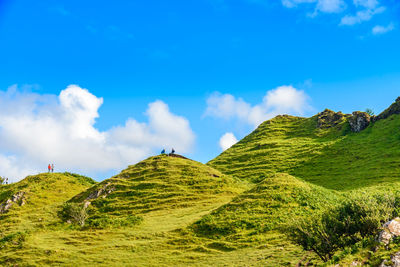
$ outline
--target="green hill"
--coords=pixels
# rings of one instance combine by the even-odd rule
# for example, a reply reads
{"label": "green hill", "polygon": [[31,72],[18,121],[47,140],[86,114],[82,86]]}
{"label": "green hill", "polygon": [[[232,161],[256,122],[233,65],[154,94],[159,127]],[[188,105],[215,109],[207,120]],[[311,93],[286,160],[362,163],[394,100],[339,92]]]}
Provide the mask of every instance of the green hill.
{"label": "green hill", "polygon": [[[308,216],[314,213],[332,206],[343,197],[336,193],[321,187],[309,184],[286,174],[276,174],[270,176],[249,190],[238,196],[230,202],[205,216],[190,227],[197,236],[216,240],[220,242],[225,242],[229,248],[260,247],[270,248],[270,251],[264,253],[268,256],[268,260],[264,260],[264,264],[271,265],[275,262],[293,265],[297,264],[304,256],[304,251],[288,241],[282,230],[286,224]],[[308,260],[316,260],[315,256],[308,256]],[[284,246],[282,252],[276,249]]]}
{"label": "green hill", "polygon": [[[256,130],[206,165],[177,155],[162,155],[151,157],[98,184],[85,177],[69,174],[43,174],[31,176],[16,184],[0,186],[0,265],[34,266],[39,265],[58,265],[77,266],[90,264],[100,266],[280,266],[323,264],[316,253],[304,250],[288,239],[287,229],[310,222],[310,229],[322,237],[322,247],[329,240],[334,240],[335,247],[329,258],[331,263],[351,264],[354,259],[366,262],[379,262],[400,246],[396,244],[389,251],[382,247],[373,255],[376,231],[388,217],[400,216],[400,194],[397,189],[400,179],[400,97],[391,107],[376,117],[359,112],[352,115],[326,110],[310,118],[305,118],[282,115],[261,124]],[[88,213],[86,224],[81,226],[65,218],[66,207],[83,207]],[[359,236],[339,235],[349,225]],[[358,123],[358,115],[367,122],[355,132],[352,123]],[[367,228],[365,236],[356,231]]]}
{"label": "green hill", "polygon": [[173,210],[195,206],[206,206],[235,196],[247,188],[247,183],[236,180],[210,167],[195,161],[176,155],[173,156],[162,155],[149,158],[135,165],[130,166],[119,174],[96,185],[84,192],[74,197],[70,202],[84,202],[91,203],[92,210],[90,220],[100,220],[104,222],[104,218],[112,219],[123,217],[141,215],[151,212]]}
{"label": "green hill", "polygon": [[[17,183],[6,185],[0,185],[0,245],[3,251],[9,246],[12,248],[20,245],[18,241],[29,233],[36,232],[43,232],[48,227],[59,221],[57,216],[57,212],[64,202],[73,196],[96,183],[91,179],[83,176],[67,173],[44,173],[32,176],[29,176]],[[0,263],[8,258],[4,253],[0,253]]]}
{"label": "green hill", "polygon": [[[3,211],[0,207],[0,220],[1,222],[0,227],[3,234],[7,230],[22,230],[30,228],[42,226],[54,222],[54,218],[57,218],[56,213],[57,208],[70,198],[85,189],[97,183],[91,179],[83,176],[67,173],[44,173],[32,176],[29,176],[17,183],[0,186],[0,206],[3,206]],[[8,201],[10,207],[4,211],[4,207]]]}
{"label": "green hill", "polygon": [[321,186],[338,190],[347,190],[384,183],[400,181],[400,130],[400,115],[395,114],[370,124],[368,128],[358,133],[351,132],[347,121],[350,115],[338,115],[339,119],[335,121],[334,119],[323,124],[323,120],[326,114],[335,115],[332,111],[326,111],[310,118],[304,118],[289,116],[279,116],[260,125],[256,130],[216,158],[207,164],[225,173],[246,180],[256,182],[271,174],[284,172]]}

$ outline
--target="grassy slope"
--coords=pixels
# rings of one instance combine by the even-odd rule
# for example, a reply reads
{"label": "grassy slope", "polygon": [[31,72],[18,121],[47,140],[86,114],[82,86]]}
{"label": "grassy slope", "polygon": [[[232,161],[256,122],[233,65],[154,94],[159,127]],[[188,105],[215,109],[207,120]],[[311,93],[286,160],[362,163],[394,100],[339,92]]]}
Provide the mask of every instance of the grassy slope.
{"label": "grassy slope", "polygon": [[[314,255],[305,253],[298,247],[288,242],[279,229],[286,222],[308,214],[341,198],[339,194],[305,182],[284,173],[288,173],[328,188],[346,190],[398,181],[400,158],[396,149],[400,142],[400,115],[394,115],[387,119],[379,121],[359,134],[350,133],[345,121],[330,129],[316,129],[316,117],[304,118],[281,116],[264,123],[255,131],[208,164],[225,173],[246,180],[260,183],[249,190],[249,184],[240,182],[222,174],[214,169],[190,160],[157,156],[130,167],[120,174],[89,189],[74,197],[71,201],[83,201],[92,192],[110,182],[116,190],[107,197],[94,200],[92,217],[107,216],[119,218],[129,215],[141,215],[144,221],[138,226],[103,229],[80,229],[57,223],[54,214],[61,201],[48,211],[46,223],[42,223],[39,205],[35,212],[26,211],[29,218],[9,224],[16,227],[12,232],[29,230],[25,237],[16,236],[8,237],[12,242],[1,240],[0,264],[5,262],[32,265],[46,264],[79,265],[88,262],[106,266],[114,265],[147,266],[184,266],[188,264],[195,266],[258,266],[294,265],[300,261],[317,261]],[[43,231],[33,230],[41,227],[47,227]],[[29,222],[38,219],[34,226]],[[0,189],[0,199],[4,195]]]}
{"label": "grassy slope", "polygon": [[129,167],[117,175],[98,184],[73,198],[71,202],[82,202],[95,190],[108,184],[109,188],[115,188],[115,190],[104,198],[102,197],[96,199],[91,203],[95,210],[95,214],[114,216],[121,216],[143,214],[159,210],[164,211],[190,207],[195,206],[204,206],[215,203],[219,198],[226,199],[235,196],[247,188],[247,183],[233,179],[210,167],[195,161],[188,159],[161,155],[152,157],[137,164]]}
{"label": "grassy slope", "polygon": [[269,251],[263,253],[268,257],[263,261],[267,265],[271,265],[275,262],[290,265],[296,265],[303,257],[318,263],[318,260],[314,255],[305,256],[304,252],[296,246],[289,242],[282,232],[285,224],[302,217],[306,217],[316,211],[326,208],[341,199],[340,195],[330,190],[306,183],[286,174],[276,174],[270,176],[251,189],[243,193],[231,201],[195,223],[191,228],[197,236],[214,239],[220,242],[226,242],[231,248],[250,247],[257,248],[267,247]]}
{"label": "grassy slope", "polygon": [[22,206],[14,204],[8,212],[0,215],[0,247],[3,247],[0,251],[0,263],[7,261],[10,256],[6,252],[14,251],[15,247],[19,247],[24,238],[32,233],[39,235],[48,231],[47,228],[58,222],[57,213],[58,208],[67,200],[76,194],[96,183],[92,180],[82,176],[65,173],[66,174],[57,173],[51,174],[45,173],[33,176],[29,176],[18,183],[0,186],[0,203],[2,203],[18,192],[25,192],[26,204]]}
{"label": "grassy slope", "polygon": [[329,188],[339,190],[346,190],[383,183],[388,183],[400,181],[400,150],[396,149],[400,146],[400,115],[393,115],[387,119],[378,121],[360,133],[351,133],[346,122],[329,129],[317,129],[317,117],[303,118],[288,116],[279,116],[262,124],[251,134],[207,164],[221,171],[239,178],[254,181],[259,181],[272,173],[285,172],[310,182]]}
{"label": "grassy slope", "polygon": [[[207,243],[214,243],[213,239],[202,241],[189,233],[183,234],[182,230],[213,210],[229,202],[234,197],[249,188],[247,183],[235,180],[207,166],[197,162],[185,159],[162,156],[156,156],[128,168],[116,176],[103,182],[76,196],[72,201],[83,201],[90,193],[108,183],[112,183],[116,190],[106,197],[93,201],[94,212],[93,216],[125,217],[131,214],[137,214],[143,217],[143,223],[132,227],[114,227],[102,229],[82,229],[64,224],[56,224],[42,232],[28,234],[18,250],[11,248],[4,253],[7,257],[9,263],[15,263],[31,265],[49,264],[70,265],[81,265],[88,262],[106,266],[115,265],[145,266],[198,265],[207,265],[210,258],[214,256],[213,262],[223,264],[226,260],[220,255],[225,255],[217,248],[213,248]],[[250,256],[259,253],[259,251],[237,253],[244,255],[234,261],[242,261],[247,257],[248,263],[257,259]]]}

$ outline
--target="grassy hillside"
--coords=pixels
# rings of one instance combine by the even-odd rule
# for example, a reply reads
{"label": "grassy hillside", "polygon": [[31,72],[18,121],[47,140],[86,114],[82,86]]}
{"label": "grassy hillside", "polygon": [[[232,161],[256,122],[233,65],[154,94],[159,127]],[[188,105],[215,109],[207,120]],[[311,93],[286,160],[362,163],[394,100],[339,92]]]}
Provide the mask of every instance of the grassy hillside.
{"label": "grassy hillside", "polygon": [[[374,219],[374,233],[364,239],[339,236],[338,241],[353,240],[358,243],[342,243],[349,247],[336,247],[330,258],[333,265],[340,261],[347,266],[354,260],[361,262],[378,263],[400,246],[396,244],[388,251],[382,248],[373,254],[376,228],[389,216],[400,214],[400,194],[395,189],[400,183],[400,115],[392,114],[400,104],[400,99],[380,116],[374,117],[369,127],[359,133],[352,133],[348,121],[351,116],[327,110],[310,118],[279,116],[262,124],[252,133],[206,165],[180,156],[159,155],[130,166],[119,174],[100,183],[94,183],[91,179],[71,174],[43,174],[29,177],[18,183],[0,187],[0,212],[11,199],[16,200],[7,212],[0,215],[0,265],[55,265],[80,266],[88,263],[101,266],[281,266],[323,264],[314,252],[305,251],[288,239],[286,230],[302,222],[332,222],[321,218],[330,218],[337,224],[354,222],[355,228],[370,225],[368,220]],[[59,218],[65,206],[77,204],[88,207],[89,217],[83,227]],[[384,216],[379,212],[380,206],[391,211]],[[334,232],[322,232],[323,239],[329,234],[335,237]],[[378,196],[379,201],[368,199]],[[319,224],[312,230],[319,231]],[[359,218],[351,217],[358,212]]]}
{"label": "grassy hillside", "polygon": [[39,175],[29,176],[17,183],[6,185],[0,185],[0,206],[5,204],[8,200],[9,203],[14,196],[23,196],[17,201],[12,203],[10,208],[5,212],[0,214],[0,264],[5,264],[14,252],[22,247],[25,240],[31,233],[40,234],[46,232],[56,223],[60,221],[57,216],[57,211],[64,202],[73,196],[96,183],[91,179],[83,176],[67,173],[44,173]]}
{"label": "grassy hillside", "polygon": [[[72,198],[71,202],[91,202],[90,221],[85,227],[81,227],[61,222],[56,218],[53,225],[45,225],[42,231],[28,231],[8,238],[14,242],[18,242],[18,246],[8,246],[0,252],[0,264],[53,265],[80,265],[88,263],[105,266],[165,266],[208,265],[209,258],[214,258],[213,262],[223,264],[227,260],[218,248],[208,248],[207,242],[204,243],[191,234],[181,235],[184,229],[215,209],[229,202],[240,193],[249,188],[247,183],[233,179],[206,165],[187,159],[178,157],[156,156],[129,167],[117,175],[94,186]],[[251,255],[257,255],[260,251],[240,252],[229,261],[240,262],[247,258],[246,262],[257,261],[257,257],[253,259]],[[128,224],[125,219],[135,217],[141,217],[140,224]],[[236,257],[241,253],[244,257]]]}
{"label": "grassy hillside", "polygon": [[[251,189],[243,193],[234,199],[229,203],[219,208],[195,223],[190,227],[197,236],[216,240],[221,243],[227,243],[230,248],[259,247],[267,247],[274,253],[268,253],[270,264],[277,261],[288,264],[294,265],[304,258],[305,253],[287,240],[286,236],[282,232],[286,224],[301,218],[305,218],[313,213],[327,208],[333,205],[343,197],[334,192],[299,180],[292,176],[285,174],[276,174],[270,176]],[[313,256],[309,255],[307,260],[316,260]],[[280,247],[286,248],[281,251],[275,250]]]}
{"label": "grassy hillside", "polygon": [[11,231],[22,231],[34,228],[43,227],[54,222],[57,217],[56,212],[57,208],[70,198],[80,192],[95,184],[92,179],[78,175],[66,173],[44,173],[39,175],[29,176],[17,183],[0,186],[0,204],[2,204],[15,195],[19,193],[23,195],[22,199],[12,204],[11,208],[6,212],[0,215],[0,222],[1,235]]}
{"label": "grassy hillside", "polygon": [[145,160],[124,170],[119,174],[98,184],[73,198],[70,202],[81,202],[90,201],[92,207],[90,220],[104,220],[105,217],[111,218],[126,217],[132,215],[140,215],[156,211],[164,211],[190,207],[199,205],[204,206],[210,205],[219,199],[226,199],[235,196],[247,188],[247,183],[233,179],[210,167],[195,161],[178,156],[159,155]]}
{"label": "grassy hillside", "polygon": [[377,121],[360,133],[352,133],[345,118],[338,123],[318,128],[318,115],[310,118],[304,118],[288,116],[279,116],[260,125],[256,130],[216,158],[207,164],[225,173],[243,179],[256,182],[273,173],[285,172],[305,180],[331,189],[346,190],[383,183],[400,181],[400,130],[400,115],[395,114],[385,119]]}

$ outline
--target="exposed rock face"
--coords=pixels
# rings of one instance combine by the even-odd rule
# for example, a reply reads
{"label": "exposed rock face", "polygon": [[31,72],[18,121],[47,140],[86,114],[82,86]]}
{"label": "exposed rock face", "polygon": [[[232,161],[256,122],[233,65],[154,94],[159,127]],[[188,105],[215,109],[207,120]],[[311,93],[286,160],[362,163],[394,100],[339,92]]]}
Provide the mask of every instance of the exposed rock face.
{"label": "exposed rock face", "polygon": [[98,198],[101,196],[104,198],[115,190],[115,188],[113,187],[111,187],[111,183],[107,183],[102,187],[92,192],[85,200],[97,199]]}
{"label": "exposed rock face", "polygon": [[363,130],[369,126],[371,120],[371,116],[365,112],[355,111],[349,119],[349,123],[352,131],[355,132],[359,132]]}
{"label": "exposed rock face", "polygon": [[317,115],[318,117],[318,123],[317,127],[320,128],[325,129],[333,127],[337,125],[342,122],[345,118],[349,116],[350,115],[344,114],[341,112],[335,112],[331,110],[327,109],[325,109],[325,110]]}
{"label": "exposed rock face", "polygon": [[25,192],[19,192],[15,194],[11,197],[11,198],[7,200],[2,204],[0,206],[0,213],[2,214],[8,212],[9,209],[15,204],[22,206],[25,204]]}
{"label": "exposed rock face", "polygon": [[377,116],[373,118],[373,121],[377,121],[383,119],[385,119],[394,114],[400,114],[400,97],[398,97],[394,103],[387,109],[382,112],[382,113]]}
{"label": "exposed rock face", "polygon": [[399,252],[395,253],[395,254],[391,256],[391,263],[393,263],[389,265],[387,261],[385,260],[381,263],[380,267],[400,267],[400,252]]}
{"label": "exposed rock face", "polygon": [[387,245],[388,244],[389,244],[392,239],[392,238],[400,236],[400,218],[396,218],[388,222],[383,225],[383,229],[381,233],[379,234],[378,241],[383,243]]}

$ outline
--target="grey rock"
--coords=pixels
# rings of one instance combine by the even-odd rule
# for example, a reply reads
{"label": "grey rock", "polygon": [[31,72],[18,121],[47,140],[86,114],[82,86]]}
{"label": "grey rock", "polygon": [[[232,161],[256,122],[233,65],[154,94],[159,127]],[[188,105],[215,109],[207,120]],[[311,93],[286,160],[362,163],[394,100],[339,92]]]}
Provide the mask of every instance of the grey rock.
{"label": "grey rock", "polygon": [[349,123],[352,131],[357,133],[362,131],[363,130],[368,127],[371,121],[371,117],[368,113],[364,112],[356,111],[357,112],[353,112],[351,117],[349,119]]}
{"label": "grey rock", "polygon": [[387,245],[388,244],[389,244],[392,239],[392,238],[400,236],[400,218],[397,217],[397,218],[387,222],[383,225],[383,229],[380,233],[378,239],[378,241]]}
{"label": "grey rock", "polygon": [[103,186],[104,187],[98,188],[99,189],[93,191],[85,200],[97,199],[98,198],[101,196],[105,197],[111,193],[115,190],[115,187],[111,187],[111,183],[108,183]]}
{"label": "grey rock", "polygon": [[25,192],[23,192],[21,191],[11,196],[11,198],[6,200],[3,204],[0,205],[0,213],[2,214],[8,212],[8,211],[15,203],[21,206],[25,205]]}

